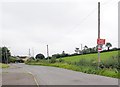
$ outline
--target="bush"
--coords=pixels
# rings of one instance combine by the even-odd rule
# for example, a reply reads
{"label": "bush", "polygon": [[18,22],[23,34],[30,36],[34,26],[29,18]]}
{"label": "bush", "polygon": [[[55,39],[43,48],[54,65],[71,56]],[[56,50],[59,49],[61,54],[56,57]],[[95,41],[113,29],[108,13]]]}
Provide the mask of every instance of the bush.
{"label": "bush", "polygon": [[60,58],[61,56],[61,54],[55,54],[51,56],[53,57],[51,58]]}
{"label": "bush", "polygon": [[11,63],[15,63],[16,62],[16,58],[14,57],[10,57],[10,61]]}
{"label": "bush", "polygon": [[51,63],[55,63],[56,62],[56,58],[51,58],[49,62]]}
{"label": "bush", "polygon": [[58,61],[59,62],[64,62],[64,60],[60,58]]}
{"label": "bush", "polygon": [[115,68],[119,68],[118,57],[119,56],[114,56],[112,57],[107,59],[103,62],[102,60],[100,67],[101,66],[105,68],[113,68],[111,69]]}
{"label": "bush", "polygon": [[92,60],[88,60],[84,58],[80,59],[78,62],[74,62],[75,65],[80,66],[91,66],[94,67],[92,66],[96,67],[97,66],[97,62],[93,59]]}

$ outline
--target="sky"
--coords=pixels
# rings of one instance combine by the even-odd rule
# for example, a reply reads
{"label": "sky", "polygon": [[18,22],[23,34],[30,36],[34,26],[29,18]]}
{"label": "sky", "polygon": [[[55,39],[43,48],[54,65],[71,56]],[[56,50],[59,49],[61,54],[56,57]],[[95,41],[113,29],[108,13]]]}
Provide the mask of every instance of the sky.
{"label": "sky", "polygon": [[[75,48],[77,47],[81,49],[81,43],[84,47],[86,45],[89,47],[94,47],[97,45],[98,23],[98,2],[102,3],[101,4],[101,26],[100,24],[101,30],[101,37],[102,39],[106,39],[106,42],[110,42],[112,45],[112,47],[118,47],[118,1],[120,0],[1,0],[0,5],[0,41],[1,39],[0,47],[4,46],[8,47],[11,51],[12,55],[28,55],[29,53],[29,48],[31,52],[31,55],[35,55],[39,53],[43,53],[46,57],[47,51],[46,53],[47,48],[46,45],[50,46],[49,47],[49,51],[50,57],[52,54],[61,53],[64,51],[70,54],[75,52]],[[104,45],[104,49],[106,49],[105,47]]]}

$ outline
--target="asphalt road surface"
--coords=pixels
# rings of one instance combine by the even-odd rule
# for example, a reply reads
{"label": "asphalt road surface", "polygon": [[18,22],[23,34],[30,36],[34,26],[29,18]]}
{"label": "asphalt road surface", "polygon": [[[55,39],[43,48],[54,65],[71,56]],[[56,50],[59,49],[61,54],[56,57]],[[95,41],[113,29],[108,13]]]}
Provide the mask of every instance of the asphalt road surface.
{"label": "asphalt road surface", "polygon": [[[82,73],[80,72],[73,71],[65,69],[53,67],[41,66],[36,66],[21,64],[13,64],[10,66],[15,66],[16,68],[17,70],[18,68],[17,72],[19,72],[23,71],[29,73],[34,76],[34,79],[38,86],[39,85],[118,85],[118,79],[107,77],[95,75]],[[13,70],[11,70],[11,72],[16,72]],[[5,72],[4,69],[3,72]]]}
{"label": "asphalt road surface", "polygon": [[36,83],[34,79],[34,76],[24,70],[24,69],[19,67],[19,65],[17,66],[14,64],[10,64],[10,68],[2,69],[2,85],[36,85]]}

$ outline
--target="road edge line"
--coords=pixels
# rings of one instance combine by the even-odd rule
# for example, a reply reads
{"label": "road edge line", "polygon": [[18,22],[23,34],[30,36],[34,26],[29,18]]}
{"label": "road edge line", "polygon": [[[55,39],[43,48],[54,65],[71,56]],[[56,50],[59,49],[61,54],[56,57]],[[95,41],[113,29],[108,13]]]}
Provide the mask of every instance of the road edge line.
{"label": "road edge line", "polygon": [[32,75],[37,86],[38,87],[39,87],[38,81],[37,80],[31,72],[27,72],[31,75]]}

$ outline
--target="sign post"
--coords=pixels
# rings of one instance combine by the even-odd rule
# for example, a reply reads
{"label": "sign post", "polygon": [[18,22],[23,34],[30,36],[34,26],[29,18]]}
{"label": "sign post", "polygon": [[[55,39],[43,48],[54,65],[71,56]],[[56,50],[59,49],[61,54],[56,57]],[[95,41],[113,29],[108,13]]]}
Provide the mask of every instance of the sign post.
{"label": "sign post", "polygon": [[105,43],[105,39],[101,39],[99,38],[97,39],[98,49],[98,69],[101,61],[100,58],[100,53],[102,50],[101,44],[102,45],[106,44]]}
{"label": "sign post", "polygon": [[98,37],[97,41],[98,49],[98,68],[99,70],[100,62],[101,62],[100,57],[100,53],[102,50],[102,49],[101,45],[105,44],[105,39],[100,39],[100,2],[98,2]]}
{"label": "sign post", "polygon": [[[98,38],[97,43],[100,38],[100,2],[98,2]],[[98,68],[99,70],[100,60],[100,51],[98,51]],[[100,48],[100,44],[98,44],[98,48]]]}

